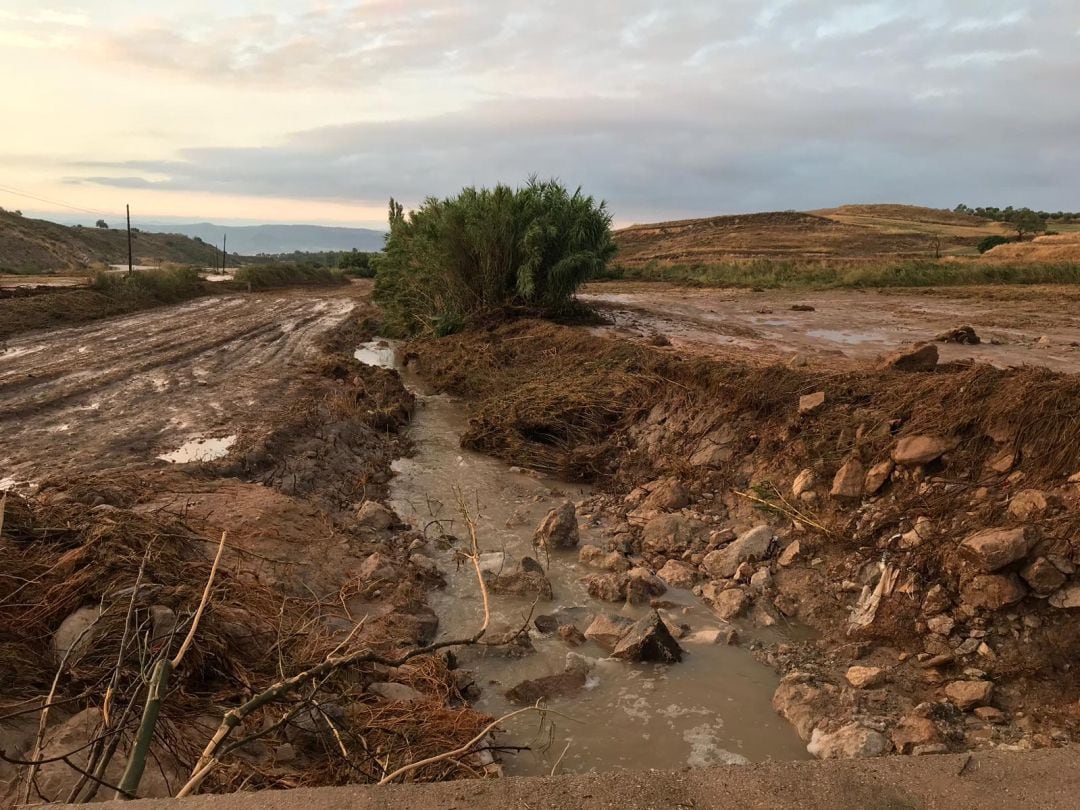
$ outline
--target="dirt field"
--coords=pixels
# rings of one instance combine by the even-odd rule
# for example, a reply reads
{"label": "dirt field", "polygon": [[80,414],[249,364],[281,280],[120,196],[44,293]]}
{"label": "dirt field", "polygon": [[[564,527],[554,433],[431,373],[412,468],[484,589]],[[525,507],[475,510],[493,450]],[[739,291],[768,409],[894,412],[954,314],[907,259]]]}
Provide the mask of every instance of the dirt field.
{"label": "dirt field", "polygon": [[11,339],[0,353],[0,427],[6,436],[0,459],[3,477],[33,481],[43,471],[97,470],[116,467],[136,469],[159,465],[156,457],[174,450],[190,439],[236,435],[258,428],[272,404],[292,399],[305,383],[303,371],[318,352],[314,339],[346,317],[355,305],[355,289],[342,292],[306,291],[213,297],[172,308],[158,308],[81,327],[30,334]]}
{"label": "dirt field", "polygon": [[[983,342],[977,345],[938,343],[942,361],[970,359],[1002,367],[1032,365],[1073,373],[1080,372],[1080,291],[1073,287],[995,287],[913,290],[752,291],[724,289],[701,290],[660,284],[615,282],[589,285],[581,296],[613,319],[613,327],[600,331],[642,339],[663,334],[678,351],[709,356],[751,355],[785,362],[798,353],[812,365],[855,367],[905,344],[934,340],[938,335],[962,325],[972,325]],[[795,306],[813,307],[812,311],[793,310]]]}

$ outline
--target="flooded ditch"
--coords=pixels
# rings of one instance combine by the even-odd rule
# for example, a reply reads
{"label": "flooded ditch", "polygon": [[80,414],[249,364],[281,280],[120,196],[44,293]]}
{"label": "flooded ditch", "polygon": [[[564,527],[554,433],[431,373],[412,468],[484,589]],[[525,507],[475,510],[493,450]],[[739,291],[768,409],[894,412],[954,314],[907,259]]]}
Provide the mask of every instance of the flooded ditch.
{"label": "flooded ditch", "polygon": [[[740,647],[691,642],[693,632],[718,627],[716,616],[688,591],[671,589],[664,596],[671,619],[690,626],[691,634],[680,642],[687,654],[681,663],[672,665],[632,664],[607,658],[607,651],[590,641],[573,648],[556,636],[530,631],[535,652],[511,658],[502,647],[462,649],[457,656],[482,691],[473,706],[496,717],[517,709],[503,694],[524,680],[562,673],[569,656],[583,656],[589,669],[584,688],[572,695],[548,700],[549,707],[573,720],[554,717],[554,731],[537,738],[537,717],[526,714],[507,723],[499,744],[532,749],[503,757],[505,773],[516,775],[548,774],[556,766],[566,772],[688,767],[808,758],[805,748],[789,725],[771,710],[771,697],[779,679]],[[531,474],[495,459],[459,448],[459,439],[467,421],[463,405],[450,397],[427,393],[421,380],[407,370],[399,369],[418,400],[410,431],[416,452],[395,462],[390,504],[404,520],[422,529],[436,521],[447,534],[465,535],[457,501],[460,492],[477,518],[482,552],[504,552],[513,562],[536,554],[532,542],[534,530],[551,508],[588,496],[588,489]],[[607,603],[590,598],[581,578],[596,571],[581,564],[576,551],[553,551],[547,573],[555,600],[538,602],[533,615],[554,614],[583,630],[598,613],[618,613],[634,619],[651,609]],[[474,573],[469,565],[457,565],[453,549],[439,552],[447,588],[430,593],[429,602],[440,618],[440,639],[470,634],[479,626],[481,607]],[[520,628],[532,607],[531,598],[492,595],[492,633]],[[394,348],[375,341],[359,348],[357,359],[370,364],[393,366]],[[600,528],[580,513],[581,544],[600,543]]]}

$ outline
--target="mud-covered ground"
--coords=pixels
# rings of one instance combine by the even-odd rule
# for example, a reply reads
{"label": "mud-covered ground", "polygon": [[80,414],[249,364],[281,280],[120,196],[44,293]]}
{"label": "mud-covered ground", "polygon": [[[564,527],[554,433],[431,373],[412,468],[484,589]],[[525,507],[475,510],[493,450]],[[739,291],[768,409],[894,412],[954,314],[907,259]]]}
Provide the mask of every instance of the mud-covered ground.
{"label": "mud-covered ground", "polygon": [[664,284],[615,282],[590,285],[581,296],[614,321],[604,332],[646,338],[659,334],[687,353],[729,357],[744,354],[787,360],[798,353],[810,364],[853,367],[906,343],[928,341],[963,324],[973,326],[981,341],[977,346],[942,342],[940,350],[942,360],[970,359],[1000,366],[1036,365],[1067,372],[1080,372],[1080,292],[1071,287],[1016,286],[961,288],[799,291],[793,290],[691,289]]}

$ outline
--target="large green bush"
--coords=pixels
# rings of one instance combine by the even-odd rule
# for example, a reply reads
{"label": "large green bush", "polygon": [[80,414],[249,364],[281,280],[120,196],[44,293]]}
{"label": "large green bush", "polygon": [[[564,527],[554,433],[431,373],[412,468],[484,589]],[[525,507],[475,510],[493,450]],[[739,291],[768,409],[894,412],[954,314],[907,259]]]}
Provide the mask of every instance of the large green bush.
{"label": "large green bush", "polygon": [[611,238],[611,218],[604,203],[576,191],[572,194],[558,182],[531,180],[521,188],[499,185],[492,189],[467,188],[454,198],[426,200],[420,208],[406,216],[401,206],[390,200],[390,232],[383,255],[376,258],[375,298],[385,309],[384,329],[391,334],[448,334],[476,315],[510,307],[522,307],[553,314],[569,308],[576,288],[587,279],[601,274],[616,250]]}

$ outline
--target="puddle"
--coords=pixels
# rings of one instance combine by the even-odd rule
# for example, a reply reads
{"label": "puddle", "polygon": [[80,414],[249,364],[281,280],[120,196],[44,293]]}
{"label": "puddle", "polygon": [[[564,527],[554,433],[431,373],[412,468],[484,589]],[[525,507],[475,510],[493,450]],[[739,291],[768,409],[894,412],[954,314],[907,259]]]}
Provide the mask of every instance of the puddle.
{"label": "puddle", "polygon": [[216,438],[197,438],[188,441],[175,450],[157,457],[159,459],[172,463],[184,463],[213,461],[224,457],[237,439],[237,434]]}
{"label": "puddle", "polygon": [[865,343],[889,343],[890,341],[880,334],[848,332],[836,330],[808,330],[805,335],[837,343],[849,345],[857,345]]}
{"label": "puddle", "polygon": [[367,365],[388,368],[394,368],[396,348],[385,340],[374,340],[362,344],[354,351],[354,358],[358,361]]}
{"label": "puddle", "polygon": [[[585,688],[574,696],[549,700],[549,706],[579,722],[555,718],[553,737],[536,740],[537,718],[527,714],[505,723],[500,744],[530,746],[534,749],[502,756],[506,773],[514,775],[547,775],[560,758],[559,772],[578,772],[687,767],[808,758],[805,748],[790,726],[772,711],[771,698],[778,681],[772,670],[756,662],[746,650],[736,647],[682,643],[687,654],[682,663],[669,666],[617,662],[592,641],[573,649],[555,637],[531,632],[536,652],[513,660],[498,649],[461,648],[457,657],[483,690],[475,708],[497,717],[520,707],[506,700],[503,693],[523,680],[563,672],[568,651],[595,660]],[[424,395],[420,382],[406,371],[402,374],[419,399],[409,434],[415,445],[415,455],[396,461],[390,487],[391,505],[403,519],[435,536],[438,521],[446,533],[465,536],[456,501],[460,490],[477,517],[482,552],[503,551],[516,560],[533,555],[532,533],[549,509],[567,499],[578,500],[589,493],[585,489],[512,468],[499,460],[460,449],[459,438],[467,420],[461,404],[443,395]],[[537,603],[536,615],[563,612],[583,631],[596,613],[620,613],[634,619],[649,609],[593,601],[579,580],[595,570],[579,564],[576,552],[553,552],[549,572],[556,600]],[[447,588],[429,593],[429,602],[440,618],[439,639],[474,633],[481,617],[478,589],[470,566],[456,566],[452,551],[432,552],[446,575]],[[663,598],[677,604],[670,615],[695,631],[719,625],[712,613],[687,591],[671,590]],[[491,595],[492,627],[518,628],[531,607],[531,599]],[[599,530],[582,518],[582,543],[600,543]],[[364,355],[385,360],[386,353]]]}

